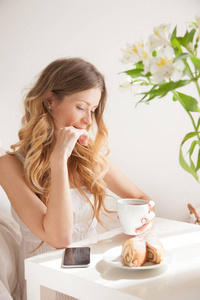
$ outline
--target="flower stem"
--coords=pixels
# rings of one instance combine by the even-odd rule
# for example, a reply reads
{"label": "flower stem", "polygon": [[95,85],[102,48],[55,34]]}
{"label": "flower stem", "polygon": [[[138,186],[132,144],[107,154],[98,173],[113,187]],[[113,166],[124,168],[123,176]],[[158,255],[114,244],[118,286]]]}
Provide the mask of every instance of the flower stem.
{"label": "flower stem", "polygon": [[197,79],[196,78],[195,83],[200,97],[200,89],[199,84]]}
{"label": "flower stem", "polygon": [[197,137],[200,143],[200,139],[198,129],[192,116],[190,112],[186,109],[182,103],[180,98],[177,92],[175,91],[173,91],[173,93],[178,99],[180,103],[185,110],[189,116],[192,122],[194,129],[197,134]]}

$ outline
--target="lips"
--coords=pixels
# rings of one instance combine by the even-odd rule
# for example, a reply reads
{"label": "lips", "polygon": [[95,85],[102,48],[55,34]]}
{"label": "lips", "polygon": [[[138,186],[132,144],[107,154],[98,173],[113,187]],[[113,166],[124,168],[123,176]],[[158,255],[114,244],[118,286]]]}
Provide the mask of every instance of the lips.
{"label": "lips", "polygon": [[85,128],[74,126],[76,129],[85,129]]}

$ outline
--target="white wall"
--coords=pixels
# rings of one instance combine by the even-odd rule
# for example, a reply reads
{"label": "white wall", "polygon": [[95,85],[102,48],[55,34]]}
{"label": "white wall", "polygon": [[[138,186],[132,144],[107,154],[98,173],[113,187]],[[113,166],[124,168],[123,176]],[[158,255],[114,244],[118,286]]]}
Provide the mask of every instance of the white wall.
{"label": "white wall", "polygon": [[185,29],[185,22],[194,20],[196,13],[200,12],[200,0],[128,0],[124,1],[116,0],[47,0],[0,0],[0,137],[3,146],[8,149],[9,145],[16,142],[22,114],[22,96],[24,88],[31,84],[37,74],[49,63],[56,58],[70,56],[80,56],[94,63],[106,77],[108,88],[108,105],[106,113],[106,120],[110,133],[110,140],[111,156],[120,169],[147,193],[151,196],[156,203],[157,216],[186,221],[189,215],[186,203],[191,203],[195,206],[200,206],[200,186],[191,176],[181,169],[178,162],[179,145],[184,135],[192,129],[190,121],[178,103],[173,103],[170,96],[158,101],[154,101],[148,106],[142,104],[135,108],[135,101],[132,93],[121,93],[118,89],[118,72],[125,68],[119,61],[121,54],[121,48],[129,41],[134,41],[141,37],[146,38],[152,33],[153,27],[165,23],[171,23],[171,29],[177,24],[180,31]]}

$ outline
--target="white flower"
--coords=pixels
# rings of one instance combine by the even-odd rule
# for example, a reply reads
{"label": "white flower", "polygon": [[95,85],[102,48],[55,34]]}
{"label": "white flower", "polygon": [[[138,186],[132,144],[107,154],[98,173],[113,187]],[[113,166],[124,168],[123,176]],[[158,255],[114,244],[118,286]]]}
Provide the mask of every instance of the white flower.
{"label": "white flower", "polygon": [[195,19],[196,19],[197,27],[198,27],[197,30],[197,35],[199,39],[200,37],[200,17],[196,16]]}
{"label": "white flower", "polygon": [[123,53],[122,63],[136,63],[140,61],[142,61],[144,66],[144,74],[146,74],[149,70],[151,57],[152,57],[149,50],[149,45],[148,43],[144,44],[141,40],[141,42],[137,42],[133,44],[127,44],[127,45],[126,49],[122,49]]}
{"label": "white flower", "polygon": [[170,24],[164,25],[166,24],[162,24],[159,26],[154,28],[154,34],[149,37],[150,49],[152,51],[153,51],[157,48],[161,46],[168,45],[170,45],[171,34],[170,31]]}
{"label": "white flower", "polygon": [[121,86],[119,87],[124,89],[125,88],[126,89],[131,87],[132,83],[132,82],[131,78],[127,76],[120,84],[119,86]]}
{"label": "white flower", "polygon": [[129,91],[130,92],[135,96],[136,96],[141,92],[141,88],[140,84],[134,84],[130,77],[127,76],[123,81],[122,79],[119,85],[119,91],[121,92],[125,92]]}
{"label": "white flower", "polygon": [[131,44],[127,44],[127,45],[126,49],[122,49],[122,50],[124,53],[124,55],[122,59],[122,62],[126,63],[127,62],[131,62],[136,63],[142,60],[142,61],[147,58],[149,54],[149,50],[147,45],[146,45],[142,42],[138,42]]}
{"label": "white flower", "polygon": [[130,44],[127,44],[126,48],[121,50],[123,51],[122,63],[135,63],[139,61],[138,55],[136,51],[134,51],[134,45]]}
{"label": "white flower", "polygon": [[153,60],[151,65],[150,70],[152,74],[152,79],[154,83],[159,84],[164,79],[171,78],[171,80],[176,81],[180,80],[183,74],[183,71],[185,66],[183,62],[184,61],[178,60],[173,63],[174,54],[174,50],[171,46],[167,46],[159,50],[156,56]]}
{"label": "white flower", "polygon": [[181,59],[176,60],[173,64],[173,68],[174,68],[171,78],[171,80],[175,82],[180,80],[183,75],[183,72],[185,68],[185,65]]}
{"label": "white flower", "polygon": [[144,72],[141,74],[145,74],[144,75],[148,73],[150,69],[151,59],[152,61],[152,55],[150,51],[149,44],[145,44],[143,49],[140,48],[139,54],[144,66]]}
{"label": "white flower", "polygon": [[168,46],[165,47],[159,50],[155,58],[153,59],[152,64],[150,70],[153,76],[153,81],[156,83],[160,83],[165,77],[170,78],[173,72],[173,56],[174,52],[172,47]]}
{"label": "white flower", "polygon": [[193,43],[191,42],[190,41],[187,45],[187,49],[190,51],[193,51],[194,49]]}

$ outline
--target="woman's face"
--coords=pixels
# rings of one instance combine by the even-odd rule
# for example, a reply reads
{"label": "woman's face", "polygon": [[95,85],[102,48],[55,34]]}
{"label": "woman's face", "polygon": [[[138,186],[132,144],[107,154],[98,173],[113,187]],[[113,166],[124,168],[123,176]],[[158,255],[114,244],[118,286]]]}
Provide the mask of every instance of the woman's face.
{"label": "woman's face", "polygon": [[84,91],[65,96],[62,101],[57,100],[54,98],[48,101],[47,105],[51,107],[52,114],[56,129],[58,129],[69,126],[73,126],[79,129],[86,129],[88,125],[90,125],[92,121],[92,115],[97,107],[98,107],[101,96],[101,92],[100,88],[93,88]]}

